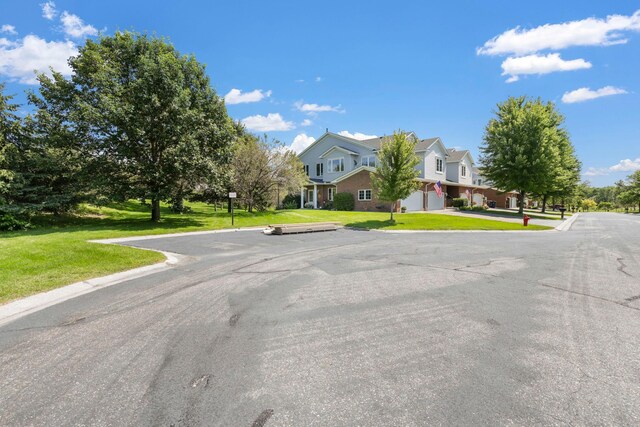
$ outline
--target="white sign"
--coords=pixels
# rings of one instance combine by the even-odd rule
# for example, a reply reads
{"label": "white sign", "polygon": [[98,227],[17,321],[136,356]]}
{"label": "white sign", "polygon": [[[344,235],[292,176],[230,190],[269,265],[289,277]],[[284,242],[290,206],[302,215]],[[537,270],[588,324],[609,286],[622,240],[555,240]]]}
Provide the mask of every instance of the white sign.
{"label": "white sign", "polygon": [[232,198],[237,198],[237,193],[235,192],[229,192],[228,197],[234,199]]}

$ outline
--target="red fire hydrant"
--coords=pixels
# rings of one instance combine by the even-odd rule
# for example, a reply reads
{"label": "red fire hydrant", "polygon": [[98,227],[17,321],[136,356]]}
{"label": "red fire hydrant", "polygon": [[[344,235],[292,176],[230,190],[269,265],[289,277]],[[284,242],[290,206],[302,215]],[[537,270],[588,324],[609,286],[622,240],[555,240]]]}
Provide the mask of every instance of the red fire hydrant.
{"label": "red fire hydrant", "polygon": [[528,226],[528,224],[530,217],[525,214],[523,217],[523,224],[524,226]]}

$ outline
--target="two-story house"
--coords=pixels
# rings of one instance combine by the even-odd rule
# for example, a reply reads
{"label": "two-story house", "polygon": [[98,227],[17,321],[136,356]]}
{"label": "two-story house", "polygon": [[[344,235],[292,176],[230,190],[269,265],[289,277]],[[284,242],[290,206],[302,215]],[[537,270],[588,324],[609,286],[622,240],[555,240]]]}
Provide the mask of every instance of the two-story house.
{"label": "two-story house", "polygon": [[[337,192],[348,192],[354,195],[355,210],[366,211],[388,211],[391,206],[377,199],[371,184],[370,173],[374,172],[378,161],[377,153],[383,143],[393,136],[386,136],[363,140],[357,140],[330,132],[325,133],[299,155],[310,181],[301,191],[301,204],[318,208],[332,200]],[[472,181],[473,160],[468,151],[458,152],[448,150],[440,138],[419,139],[413,132],[408,132],[408,137],[417,139],[416,152],[421,162],[415,167],[420,171],[417,179],[420,183],[419,189],[405,199],[397,202],[395,208],[406,207],[408,211],[436,210],[445,208],[448,192],[457,196],[467,189],[480,190],[479,186],[475,186]],[[434,187],[437,182],[441,184],[442,194],[440,197]]]}
{"label": "two-story house", "polygon": [[474,171],[475,167],[473,158],[468,150],[458,150],[451,148],[448,149],[447,166],[447,180],[455,182],[459,185],[450,188],[449,196],[453,198],[466,198],[470,200],[470,204],[481,206],[484,204],[484,194],[487,186],[474,182]]}

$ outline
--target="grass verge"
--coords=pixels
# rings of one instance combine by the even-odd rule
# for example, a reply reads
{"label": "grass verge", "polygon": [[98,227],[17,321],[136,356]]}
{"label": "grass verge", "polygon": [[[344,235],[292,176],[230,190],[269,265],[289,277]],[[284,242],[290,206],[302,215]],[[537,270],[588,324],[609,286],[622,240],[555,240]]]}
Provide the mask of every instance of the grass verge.
{"label": "grass verge", "polygon": [[[216,210],[211,206],[198,203],[190,204],[192,211],[186,214],[173,214],[166,206],[162,207],[162,220],[157,223],[151,223],[149,207],[134,201],[99,208],[86,205],[78,215],[56,217],[43,215],[34,221],[36,228],[23,232],[0,233],[0,304],[26,296],[76,282],[162,261],[165,257],[159,253],[121,246],[90,243],[86,240],[231,228],[231,217],[226,211]],[[413,214],[398,214],[394,223],[389,222],[389,213],[371,212],[344,212],[313,210],[285,210],[253,213],[236,210],[235,227],[265,226],[271,224],[331,221],[354,227],[367,229],[452,230],[537,230],[549,228],[535,225],[525,228],[518,224],[481,219],[419,213]]]}

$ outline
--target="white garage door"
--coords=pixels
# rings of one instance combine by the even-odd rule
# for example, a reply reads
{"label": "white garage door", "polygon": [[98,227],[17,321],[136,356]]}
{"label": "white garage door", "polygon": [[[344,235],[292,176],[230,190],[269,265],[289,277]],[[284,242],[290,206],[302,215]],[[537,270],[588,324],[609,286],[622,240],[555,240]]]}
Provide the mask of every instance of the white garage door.
{"label": "white garage door", "polygon": [[513,209],[518,207],[518,201],[516,197],[510,197],[510,205],[509,207]]}
{"label": "white garage door", "polygon": [[428,194],[427,206],[427,210],[440,210],[444,209],[444,203],[445,199],[443,194],[443,197],[441,198],[440,199],[435,191],[429,191]]}
{"label": "white garage door", "polygon": [[409,197],[401,201],[401,206],[405,206],[407,209],[407,211],[423,211],[423,191],[417,191],[412,193]]}
{"label": "white garage door", "polygon": [[482,194],[475,194],[474,192],[473,196],[473,200],[474,204],[478,206],[482,206],[484,198]]}

